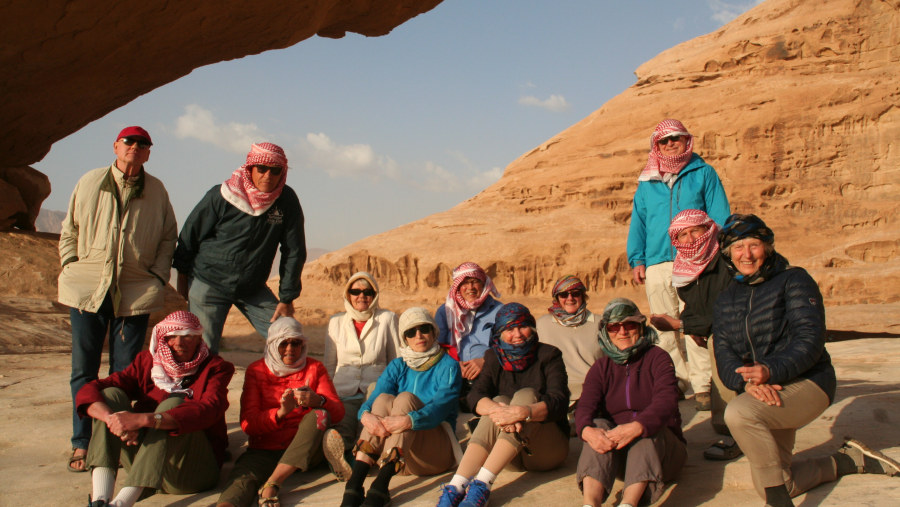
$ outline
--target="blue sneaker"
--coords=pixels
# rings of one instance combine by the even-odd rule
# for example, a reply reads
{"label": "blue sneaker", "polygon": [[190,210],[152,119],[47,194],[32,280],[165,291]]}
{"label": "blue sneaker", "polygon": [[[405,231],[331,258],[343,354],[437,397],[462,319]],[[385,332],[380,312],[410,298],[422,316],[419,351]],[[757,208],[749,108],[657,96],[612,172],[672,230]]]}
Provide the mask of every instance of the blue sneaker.
{"label": "blue sneaker", "polygon": [[446,484],[441,487],[441,495],[438,502],[437,507],[458,507],[465,496],[465,491],[459,491],[456,487],[449,484]]}
{"label": "blue sneaker", "polygon": [[459,505],[459,507],[483,507],[487,505],[489,500],[490,492],[488,485],[481,481],[477,480],[472,480],[469,485],[468,490],[463,501]]}

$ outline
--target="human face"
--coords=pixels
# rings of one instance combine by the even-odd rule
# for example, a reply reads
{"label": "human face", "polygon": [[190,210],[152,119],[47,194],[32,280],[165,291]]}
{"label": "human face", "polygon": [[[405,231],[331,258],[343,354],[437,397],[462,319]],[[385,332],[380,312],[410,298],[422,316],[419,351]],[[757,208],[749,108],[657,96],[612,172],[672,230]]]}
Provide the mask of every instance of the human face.
{"label": "human face", "polygon": [[425,352],[431,348],[435,340],[435,335],[434,328],[429,324],[422,324],[413,328],[407,329],[404,333],[404,338],[408,346],[413,350],[417,352]]}
{"label": "human face", "polygon": [[520,346],[526,342],[533,334],[533,328],[529,327],[514,327],[502,331],[500,337],[505,342],[514,346]]}
{"label": "human face", "polygon": [[260,191],[265,193],[272,192],[278,185],[281,179],[283,168],[279,167],[273,167],[260,165],[256,165],[251,167],[251,177],[253,185]]}
{"label": "human face", "polygon": [[477,300],[480,296],[484,289],[484,282],[477,278],[467,276],[459,286],[459,291],[465,301],[471,303]]}
{"label": "human face", "polygon": [[761,240],[757,238],[745,238],[732,244],[730,248],[730,255],[732,262],[737,270],[742,274],[746,276],[754,274],[760,269],[766,258],[765,243]]}
{"label": "human face", "polygon": [[[373,301],[376,294],[367,281],[363,280],[356,280],[351,286],[348,292],[348,297],[351,304],[355,309],[362,312],[368,310]],[[359,292],[357,295],[350,293],[350,291]]]}
{"label": "human face", "polygon": [[636,322],[622,322],[618,323],[609,323],[606,328],[611,341],[619,350],[624,350],[635,345],[641,336],[641,324]]}
{"label": "human face", "polygon": [[[681,135],[682,136],[669,136],[658,141],[657,145],[661,153],[664,155],[672,157],[682,154],[686,150],[687,140],[687,136]],[[677,137],[677,142],[675,139]]]}
{"label": "human face", "polygon": [[173,358],[176,362],[181,363],[188,362],[193,359],[202,339],[202,335],[198,334],[194,335],[170,336],[166,338],[167,343],[171,350]]}
{"label": "human face", "polygon": [[562,308],[568,313],[572,314],[575,313],[584,301],[584,291],[577,288],[576,290],[564,291],[557,294],[557,300]]}
{"label": "human face", "polygon": [[114,152],[117,158],[116,163],[117,168],[128,176],[132,176],[148,161],[150,153],[150,147],[141,147],[141,143],[146,143],[145,139],[141,137],[131,137],[126,139],[138,141],[133,143],[129,146],[125,143],[126,138],[121,138],[114,142]]}
{"label": "human face", "polygon": [[705,226],[699,225],[690,227],[689,227],[680,231],[676,236],[676,240],[677,244],[686,245],[691,243],[704,234],[709,229]]}
{"label": "human face", "polygon": [[293,338],[288,338],[279,343],[278,347],[278,351],[282,361],[286,365],[291,365],[297,362],[303,354],[304,346],[303,340],[294,336]]}

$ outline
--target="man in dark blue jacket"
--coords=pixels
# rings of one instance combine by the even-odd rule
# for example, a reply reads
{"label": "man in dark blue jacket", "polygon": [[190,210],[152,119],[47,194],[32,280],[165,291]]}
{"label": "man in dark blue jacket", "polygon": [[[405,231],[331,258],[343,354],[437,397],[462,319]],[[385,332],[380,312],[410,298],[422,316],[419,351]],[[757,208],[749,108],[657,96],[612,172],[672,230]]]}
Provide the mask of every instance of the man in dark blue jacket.
{"label": "man in dark blue jacket", "polygon": [[[211,189],[192,211],[181,231],[173,263],[178,272],[178,292],[188,300],[190,311],[197,315],[203,327],[203,337],[212,352],[217,353],[224,322],[232,305],[236,305],[263,338],[267,335],[269,324],[279,317],[294,315],[293,302],[301,293],[301,275],[306,256],[303,212],[295,192],[286,185],[287,159],[281,147],[265,142],[252,145],[245,164],[238,168],[226,182]],[[279,291],[277,298],[266,285],[279,244],[281,250]]]}

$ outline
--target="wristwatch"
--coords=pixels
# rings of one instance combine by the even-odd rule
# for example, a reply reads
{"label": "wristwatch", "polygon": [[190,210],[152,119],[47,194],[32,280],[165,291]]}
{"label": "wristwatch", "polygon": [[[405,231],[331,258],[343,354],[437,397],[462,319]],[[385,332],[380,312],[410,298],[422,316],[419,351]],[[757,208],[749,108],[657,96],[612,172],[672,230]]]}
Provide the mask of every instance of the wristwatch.
{"label": "wristwatch", "polygon": [[525,422],[531,422],[533,413],[532,409],[529,405],[527,408],[528,408],[529,413],[527,417],[525,418]]}
{"label": "wristwatch", "polygon": [[154,416],[154,429],[159,429],[160,426],[163,420],[163,415],[160,413],[155,413]]}

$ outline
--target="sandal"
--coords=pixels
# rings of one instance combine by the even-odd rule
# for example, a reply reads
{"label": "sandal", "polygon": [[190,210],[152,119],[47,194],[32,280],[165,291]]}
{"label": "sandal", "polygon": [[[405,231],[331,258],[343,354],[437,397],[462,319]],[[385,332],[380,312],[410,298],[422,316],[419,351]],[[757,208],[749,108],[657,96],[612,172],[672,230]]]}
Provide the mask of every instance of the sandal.
{"label": "sandal", "polygon": [[[280,489],[280,485],[275,483],[270,482],[266,482],[258,491],[258,505],[261,507],[281,507],[281,505],[278,496],[277,496]],[[264,497],[263,492],[268,488],[272,488],[276,490],[275,496],[268,497]]]}
{"label": "sandal", "polygon": [[742,455],[743,452],[733,438],[729,437],[724,437],[713,444],[704,451],[703,455],[707,460],[722,461],[728,461],[736,458]]}
{"label": "sandal", "polygon": [[[69,459],[67,466],[68,472],[79,473],[87,472],[86,463],[86,458],[87,450],[85,449],[73,448],[71,457]],[[77,468],[72,465],[80,461],[84,463],[84,468]],[[83,454],[77,455],[78,451],[82,451]]]}

